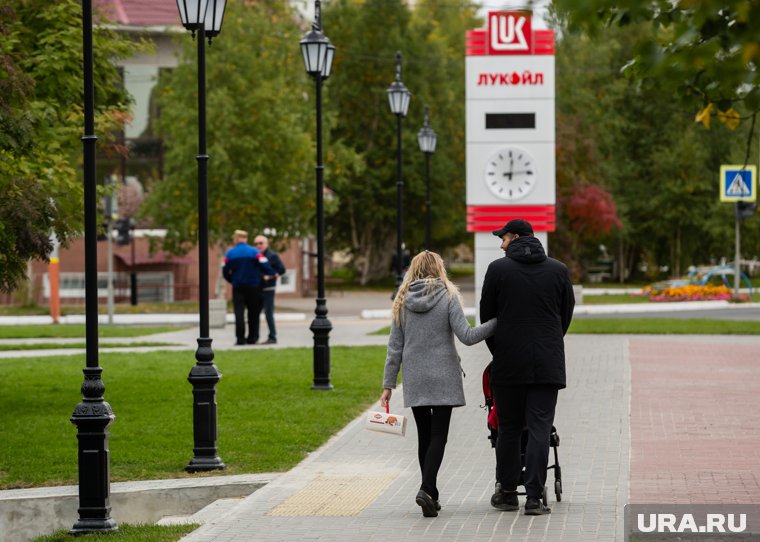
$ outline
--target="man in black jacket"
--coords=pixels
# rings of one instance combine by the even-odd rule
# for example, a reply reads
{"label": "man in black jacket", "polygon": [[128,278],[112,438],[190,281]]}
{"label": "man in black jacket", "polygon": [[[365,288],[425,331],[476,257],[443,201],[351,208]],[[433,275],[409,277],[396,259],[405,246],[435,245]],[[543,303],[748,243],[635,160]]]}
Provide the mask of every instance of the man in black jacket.
{"label": "man in black jacket", "polygon": [[481,322],[497,317],[496,334],[486,341],[493,357],[491,380],[499,421],[499,429],[496,449],[497,475],[496,491],[491,500],[491,505],[500,510],[518,510],[517,487],[522,468],[521,455],[521,438],[525,427],[528,433],[523,480],[527,496],[525,515],[550,514],[550,509],[542,504],[542,498],[546,477],[550,444],[550,434],[553,424],[558,391],[566,386],[564,338],[572,317],[575,301],[567,267],[562,263],[547,256],[539,240],[534,237],[532,226],[525,220],[515,219],[492,233],[501,239],[505,257],[491,262],[486,273],[481,294],[480,311]]}
{"label": "man in black jacket", "polygon": [[257,249],[266,256],[275,273],[262,281],[262,288],[260,292],[260,300],[259,311],[256,315],[256,320],[254,326],[254,342],[258,342],[260,323],[260,312],[263,307],[269,331],[268,337],[264,344],[277,344],[277,337],[274,316],[274,301],[277,279],[287,272],[278,254],[269,247],[268,237],[259,234],[254,240],[254,244]]}

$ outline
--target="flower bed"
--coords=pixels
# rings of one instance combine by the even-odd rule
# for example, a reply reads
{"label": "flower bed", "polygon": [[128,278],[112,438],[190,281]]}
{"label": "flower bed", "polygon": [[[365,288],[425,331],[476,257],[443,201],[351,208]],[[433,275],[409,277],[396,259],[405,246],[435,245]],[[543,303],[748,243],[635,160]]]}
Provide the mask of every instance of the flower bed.
{"label": "flower bed", "polygon": [[[697,285],[689,284],[687,285],[659,288],[655,286],[650,286],[644,289],[644,294],[647,295],[650,301],[657,302],[690,301],[717,300],[729,300],[733,299],[732,291],[724,285]],[[746,299],[748,296],[740,296],[740,299]]]}

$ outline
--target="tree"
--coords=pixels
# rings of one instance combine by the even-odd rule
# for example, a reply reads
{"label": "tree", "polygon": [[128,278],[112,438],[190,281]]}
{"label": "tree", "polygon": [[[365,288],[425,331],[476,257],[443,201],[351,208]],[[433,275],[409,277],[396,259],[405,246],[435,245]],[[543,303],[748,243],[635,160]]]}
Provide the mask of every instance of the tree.
{"label": "tree", "polygon": [[600,238],[586,235],[574,220],[573,201],[579,188],[588,185],[601,187],[612,195],[622,227],[607,234],[603,243],[616,246],[615,254],[621,267],[633,274],[642,260],[651,271],[666,265],[674,275],[682,274],[687,265],[706,262],[727,254],[725,241],[732,225],[717,198],[717,174],[720,163],[742,158],[735,156],[746,131],[706,130],[693,122],[694,110],[672,100],[672,94],[657,86],[633,85],[618,74],[635,42],[653,32],[648,26],[639,24],[612,29],[601,27],[591,36],[561,26],[557,46],[557,136],[558,228],[552,239],[552,252],[568,261],[576,276],[581,278],[588,264],[597,258]]}
{"label": "tree", "polygon": [[[63,0],[51,3],[38,0],[9,0],[0,6],[0,161],[0,291],[13,291],[24,276],[28,259],[46,260],[52,250],[51,233],[64,245],[81,233],[83,220],[83,192],[78,167],[82,151],[80,138],[83,130],[81,4],[75,0]],[[129,54],[133,46],[102,25],[94,29],[96,104],[96,130],[103,138],[118,125],[119,114],[124,111],[128,103],[112,60]]]}
{"label": "tree", "polygon": [[675,91],[690,107],[698,107],[697,119],[709,127],[711,114],[730,126],[736,126],[743,114],[754,118],[760,109],[760,74],[756,68],[760,59],[760,29],[755,22],[760,19],[760,3],[753,0],[625,0],[621,1],[601,0],[555,0],[554,5],[561,16],[566,18],[571,29],[580,29],[593,34],[598,33],[601,26],[627,27],[648,24],[654,32],[644,32],[634,41],[628,59],[622,67],[628,75],[645,85]]}
{"label": "tree", "polygon": [[[228,3],[222,32],[207,49],[207,101],[209,172],[209,239],[211,243],[228,240],[235,228],[259,232],[265,227],[275,228],[284,235],[308,231],[314,211],[314,149],[311,135],[314,131],[313,103],[309,98],[310,80],[305,73],[298,44],[301,33],[289,3],[284,1],[259,2],[248,1]],[[185,34],[179,37],[183,43],[182,63],[159,82],[158,99],[161,109],[158,127],[165,143],[165,178],[152,186],[140,214],[154,224],[169,229],[162,248],[172,252],[185,252],[197,242],[198,221],[197,204],[197,80],[196,43]]]}
{"label": "tree", "polygon": [[336,193],[338,211],[328,220],[328,235],[331,246],[348,246],[363,283],[389,276],[396,239],[395,221],[396,217],[396,119],[389,111],[386,90],[394,78],[395,51],[400,50],[403,55],[402,79],[413,95],[408,115],[403,121],[404,242],[413,252],[422,247],[424,238],[424,158],[418,148],[416,133],[422,125],[424,105],[430,106],[432,124],[438,135],[438,147],[431,164],[431,183],[433,195],[433,245],[439,250],[462,241],[465,237],[464,100],[464,31],[479,25],[475,18],[475,9],[468,2],[453,1],[445,4],[424,0],[413,11],[402,0],[369,0],[363,3],[340,0],[329,5],[323,15],[327,33],[338,49],[332,76],[327,86],[330,98],[329,107],[338,114],[331,135],[332,141],[352,150],[363,164],[361,168],[343,168],[337,163],[327,170],[326,183]]}

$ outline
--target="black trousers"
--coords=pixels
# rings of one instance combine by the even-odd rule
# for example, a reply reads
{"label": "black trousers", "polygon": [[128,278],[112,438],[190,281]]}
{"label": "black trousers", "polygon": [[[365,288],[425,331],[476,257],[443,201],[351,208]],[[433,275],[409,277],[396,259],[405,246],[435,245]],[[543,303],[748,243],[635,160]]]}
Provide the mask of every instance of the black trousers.
{"label": "black trousers", "polygon": [[516,490],[522,469],[521,450],[521,441],[523,430],[527,427],[528,437],[525,452],[525,471],[523,477],[527,497],[541,498],[546,480],[550,442],[550,435],[553,424],[558,393],[556,386],[536,385],[526,386],[494,386],[494,394],[499,422],[499,426],[496,450],[496,477],[503,490]]}
{"label": "black trousers", "polygon": [[269,331],[268,338],[273,340],[277,340],[277,336],[274,318],[274,302],[275,290],[261,290],[259,296],[260,296],[259,313],[254,326],[254,332],[252,336],[255,341],[258,341],[260,334],[260,328],[259,324],[260,320],[260,313],[263,308]]}
{"label": "black trousers", "polygon": [[248,323],[249,333],[247,342],[252,343],[257,339],[259,312],[261,311],[260,286],[239,286],[233,287],[233,303],[235,315],[235,331],[238,344],[246,342],[245,313],[247,309],[248,315]]}
{"label": "black trousers", "polygon": [[437,487],[437,475],[441,465],[447,440],[452,410],[452,406],[435,406],[431,407],[412,407],[413,414],[416,422],[418,437],[418,456],[422,477],[422,482],[420,488],[435,500],[439,500],[439,493]]}

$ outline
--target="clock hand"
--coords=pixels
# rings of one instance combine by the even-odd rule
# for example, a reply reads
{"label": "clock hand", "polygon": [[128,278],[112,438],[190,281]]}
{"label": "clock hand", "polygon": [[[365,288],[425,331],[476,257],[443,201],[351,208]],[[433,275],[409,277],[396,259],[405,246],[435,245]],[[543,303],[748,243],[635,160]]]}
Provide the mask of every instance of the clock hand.
{"label": "clock hand", "polygon": [[531,175],[533,174],[532,170],[524,170],[520,171],[515,171],[509,174],[512,175],[516,175],[527,174]]}

